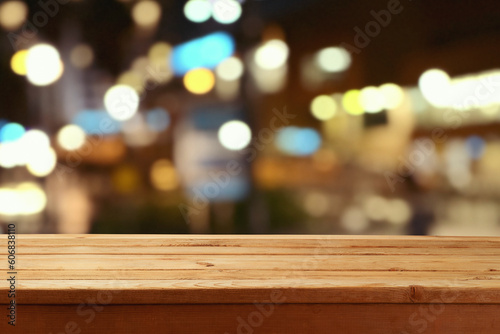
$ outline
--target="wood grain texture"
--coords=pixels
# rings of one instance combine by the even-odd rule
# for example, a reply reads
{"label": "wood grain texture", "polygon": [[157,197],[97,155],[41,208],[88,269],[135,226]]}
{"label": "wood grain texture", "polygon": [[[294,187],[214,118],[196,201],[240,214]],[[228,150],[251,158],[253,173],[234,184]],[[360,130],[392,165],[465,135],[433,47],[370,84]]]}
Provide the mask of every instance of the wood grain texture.
{"label": "wood grain texture", "polygon": [[[265,235],[261,236],[161,235],[17,235],[17,268],[18,304],[74,304],[96,295],[100,291],[118,292],[111,303],[116,304],[248,303],[265,298],[272,289],[285,290],[289,303],[427,303],[448,294],[454,297],[445,299],[444,303],[486,303],[495,304],[500,302],[500,238],[376,236],[331,236]],[[7,303],[7,281],[0,281],[0,303]],[[7,249],[6,236],[1,236],[0,247]],[[7,272],[7,261],[2,261],[2,269]]]}
{"label": "wood grain texture", "polygon": [[[419,333],[500,333],[500,238],[373,236],[330,236],[266,235],[262,236],[182,235],[18,235],[16,241],[17,327],[8,327],[5,321],[0,322],[0,333],[185,333],[217,333],[221,334],[286,333],[408,334]],[[8,302],[7,280],[0,280],[0,308],[5,310]],[[7,240],[4,234],[0,239],[5,258],[0,267],[7,273]]]}

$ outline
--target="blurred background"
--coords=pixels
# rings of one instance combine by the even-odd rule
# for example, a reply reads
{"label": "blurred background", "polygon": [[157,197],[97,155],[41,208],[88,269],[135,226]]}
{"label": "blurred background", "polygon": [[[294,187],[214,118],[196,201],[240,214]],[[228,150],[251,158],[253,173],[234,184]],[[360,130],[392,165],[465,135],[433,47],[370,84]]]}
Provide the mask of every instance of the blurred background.
{"label": "blurred background", "polygon": [[500,235],[500,8],[498,1],[324,0],[80,0],[0,1],[0,223],[5,233],[7,224],[17,223],[17,233],[251,233]]}

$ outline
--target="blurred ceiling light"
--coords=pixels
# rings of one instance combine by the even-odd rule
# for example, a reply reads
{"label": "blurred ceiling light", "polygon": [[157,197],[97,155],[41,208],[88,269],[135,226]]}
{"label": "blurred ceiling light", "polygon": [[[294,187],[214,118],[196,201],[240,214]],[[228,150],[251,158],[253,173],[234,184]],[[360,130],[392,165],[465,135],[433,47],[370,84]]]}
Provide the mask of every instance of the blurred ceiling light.
{"label": "blurred ceiling light", "polygon": [[370,224],[362,209],[354,206],[351,206],[346,209],[342,215],[340,219],[341,226],[350,233],[361,233],[367,230]]}
{"label": "blurred ceiling light", "polygon": [[7,1],[0,5],[0,24],[4,29],[13,31],[19,29],[25,21],[27,17],[28,13],[28,8],[26,4],[22,1]]}
{"label": "blurred ceiling light", "polygon": [[44,177],[50,174],[54,169],[56,165],[57,161],[57,157],[55,151],[50,147],[38,151],[28,157],[28,162],[26,166],[29,172],[33,175],[37,177]]}
{"label": "blurred ceiling light", "polygon": [[317,53],[316,58],[317,63],[320,68],[326,72],[334,73],[337,72],[342,72],[348,69],[351,63],[351,57],[348,51],[341,47],[329,47],[321,50]]}
{"label": "blurred ceiling light", "polygon": [[88,67],[92,64],[94,57],[93,49],[87,44],[77,44],[71,51],[70,54],[70,61],[76,68],[84,69]]}
{"label": "blurred ceiling light", "polygon": [[360,101],[361,105],[366,112],[371,113],[377,113],[383,110],[386,102],[384,96],[380,90],[376,87],[372,86],[369,86],[362,89],[360,93]]}
{"label": "blurred ceiling light", "polygon": [[235,43],[233,37],[229,34],[225,32],[216,32],[178,45],[173,48],[170,64],[174,73],[177,75],[183,75],[190,70],[198,68],[204,68],[213,69],[221,62],[232,55],[235,50]]}
{"label": "blurred ceiling light", "polygon": [[287,154],[297,156],[306,156],[311,155],[317,151],[321,146],[322,140],[320,135],[317,130],[310,128],[302,128],[291,126],[280,129],[276,138],[276,145],[278,149]]}
{"label": "blurred ceiling light", "polygon": [[116,120],[120,121],[124,121],[129,119],[136,114],[139,106],[139,97],[136,91],[132,87],[125,85],[115,85],[110,88],[105,94],[104,99],[104,104],[106,109],[110,116]]}
{"label": "blurred ceiling light", "polygon": [[215,83],[215,79],[213,73],[209,70],[205,68],[197,68],[199,69],[194,69],[190,71],[184,76],[183,80],[185,88],[190,92],[194,94],[205,94],[211,91]]}
{"label": "blurred ceiling light", "polygon": [[10,142],[15,141],[19,139],[24,135],[25,131],[24,127],[21,125],[17,123],[7,123],[7,124],[3,126],[0,130],[0,142]]}
{"label": "blurred ceiling light", "polygon": [[244,69],[243,64],[241,60],[235,57],[229,57],[220,63],[216,68],[215,72],[218,78],[227,81],[233,81],[237,80],[242,76]]}
{"label": "blurred ceiling light", "polygon": [[175,168],[169,160],[165,159],[160,159],[153,164],[151,168],[150,177],[152,185],[158,190],[167,191],[173,190],[177,188],[179,184],[178,176]]}
{"label": "blurred ceiling light", "polygon": [[385,109],[394,109],[398,107],[402,104],[404,96],[404,92],[402,88],[398,85],[391,83],[387,83],[380,86],[379,89],[384,97],[385,101]]}
{"label": "blurred ceiling light", "polygon": [[64,149],[68,151],[78,150],[80,148],[85,144],[86,139],[86,135],[83,129],[76,125],[71,124],[65,126],[58,131],[57,138],[58,144]]}
{"label": "blurred ceiling light", "polygon": [[62,61],[61,61],[59,52],[53,46],[46,44],[37,44],[29,49],[26,58],[27,79],[34,85],[39,86],[44,86],[52,84],[60,78],[64,70]]}
{"label": "blurred ceiling light", "polygon": [[136,3],[132,9],[132,15],[133,19],[137,25],[146,28],[150,28],[158,24],[161,16],[161,6],[155,1],[147,0],[143,0]]}
{"label": "blurred ceiling light", "polygon": [[11,68],[13,72],[19,75],[25,75],[27,74],[26,63],[26,59],[28,52],[27,50],[21,50],[19,51],[18,51],[12,56],[11,61]]}
{"label": "blurred ceiling light", "polygon": [[229,150],[240,150],[246,147],[250,142],[252,138],[252,134],[249,127],[246,123],[236,120],[225,122],[219,129],[218,132],[218,139],[222,146]]}
{"label": "blurred ceiling light", "polygon": [[427,101],[431,104],[436,107],[446,107],[449,103],[449,97],[451,84],[449,75],[442,70],[438,69],[432,69],[425,72],[420,76],[418,85],[422,94]]}
{"label": "blurred ceiling light", "polygon": [[187,19],[193,22],[198,23],[205,22],[211,17],[212,13],[212,7],[211,3],[207,0],[189,0],[184,7],[184,13]]}
{"label": "blurred ceiling light", "polygon": [[286,62],[288,58],[289,52],[288,46],[283,41],[274,39],[267,42],[260,46],[255,53],[255,63],[263,69],[269,70],[276,69],[283,66]]}
{"label": "blurred ceiling light", "polygon": [[241,4],[234,0],[214,0],[212,7],[212,15],[213,19],[219,23],[224,24],[230,24],[236,22],[240,18],[242,13],[242,9]]}
{"label": "blurred ceiling light", "polygon": [[167,129],[170,124],[170,116],[167,111],[162,108],[158,108],[151,110],[146,113],[146,123],[150,130],[156,132],[161,132]]}
{"label": "blurred ceiling light", "polygon": [[360,96],[361,94],[359,90],[350,90],[346,92],[343,96],[342,101],[342,105],[346,112],[352,115],[360,115],[364,113],[364,109],[360,102]]}
{"label": "blurred ceiling light", "polygon": [[337,105],[335,100],[331,96],[325,95],[321,95],[316,97],[315,97],[311,103],[310,109],[313,116],[319,120],[325,121],[334,117],[337,111]]}
{"label": "blurred ceiling light", "polygon": [[46,193],[35,183],[29,182],[25,182],[13,187],[0,187],[0,215],[6,215],[10,216],[21,215],[30,215],[40,213],[45,209],[47,202]]}

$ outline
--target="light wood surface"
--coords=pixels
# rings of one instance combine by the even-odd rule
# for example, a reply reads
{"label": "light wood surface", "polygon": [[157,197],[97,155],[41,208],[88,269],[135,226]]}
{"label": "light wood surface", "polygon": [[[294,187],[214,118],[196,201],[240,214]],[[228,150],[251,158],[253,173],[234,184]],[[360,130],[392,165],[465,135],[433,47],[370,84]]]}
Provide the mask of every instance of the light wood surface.
{"label": "light wood surface", "polygon": [[[173,325],[165,333],[237,333],[237,317],[255,310],[255,303],[271,303],[273,293],[279,293],[284,302],[276,306],[276,314],[252,333],[293,333],[303,321],[314,330],[295,333],[337,333],[332,328],[343,328],[339,333],[500,333],[500,321],[496,315],[500,314],[500,238],[456,237],[264,235],[260,236],[206,235],[17,235],[16,244],[17,297],[19,320],[23,325],[43,323],[20,332],[38,333],[57,332],[57,327],[73,319],[82,322],[76,311],[78,306],[93,301],[103,307],[98,320],[82,324],[83,333],[113,333],[109,324],[119,322],[123,324],[120,333],[140,333],[140,314],[147,314],[151,330],[155,333],[165,326],[164,315],[168,313]],[[425,331],[419,331],[418,319],[408,320],[423,305],[437,305],[446,309],[431,321],[427,320]],[[0,280],[0,305],[3,309],[9,301],[7,280]],[[0,267],[7,273],[7,240],[5,234],[0,239],[5,258]],[[176,329],[193,314],[198,314],[200,322],[185,324],[184,331]],[[127,326],[125,319],[133,319],[135,325]],[[457,321],[464,316],[468,321]]]}

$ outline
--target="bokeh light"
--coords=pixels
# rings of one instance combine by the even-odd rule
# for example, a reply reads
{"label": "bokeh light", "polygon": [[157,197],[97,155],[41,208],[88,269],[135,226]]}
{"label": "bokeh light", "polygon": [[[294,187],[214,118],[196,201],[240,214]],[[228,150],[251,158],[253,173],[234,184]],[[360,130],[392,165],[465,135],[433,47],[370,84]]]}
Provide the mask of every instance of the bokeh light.
{"label": "bokeh light", "polygon": [[71,50],[70,55],[70,63],[77,68],[84,69],[88,67],[92,64],[94,57],[94,53],[92,47],[87,44],[82,43],[77,45]]}
{"label": "bokeh light", "polygon": [[427,71],[426,71],[420,76],[418,84],[423,96],[428,102],[436,107],[446,107],[449,103],[449,95],[451,83],[450,78],[448,74],[442,70],[438,69],[432,69]]}
{"label": "bokeh light", "polygon": [[342,101],[342,105],[346,112],[352,115],[360,115],[364,113],[364,109],[360,102],[360,96],[361,94],[359,90],[348,90],[343,96]]}
{"label": "bokeh light", "polygon": [[176,46],[173,49],[171,59],[170,59],[173,72],[177,75],[183,75],[189,71],[198,68],[204,68],[213,69],[221,62],[232,55],[235,50],[235,42],[232,36],[225,32],[216,32],[184,43]]}
{"label": "bokeh light", "polygon": [[40,130],[28,130],[19,140],[17,144],[19,158],[17,159],[19,165],[23,165],[28,163],[32,161],[32,157],[36,157],[39,153],[50,149],[50,139],[47,134]]}
{"label": "bokeh light", "polygon": [[54,169],[56,165],[57,161],[57,157],[55,151],[51,148],[46,148],[37,151],[28,157],[28,161],[26,165],[29,172],[33,175],[39,177],[44,177],[50,174]]}
{"label": "bokeh light", "polygon": [[215,83],[215,79],[213,73],[209,70],[204,68],[195,69],[190,71],[184,76],[183,80],[185,88],[190,92],[194,94],[205,94],[211,91]]}
{"label": "bokeh light", "polygon": [[241,60],[235,57],[230,57],[220,63],[216,68],[215,72],[218,78],[227,81],[233,81],[237,80],[242,76],[244,69],[243,64]]}
{"label": "bokeh light", "polygon": [[219,23],[224,24],[230,24],[236,22],[240,17],[242,13],[242,8],[239,2],[232,0],[214,0],[212,7],[212,15],[213,19]]}
{"label": "bokeh light", "polygon": [[367,230],[371,222],[369,221],[361,208],[355,206],[351,206],[346,209],[343,213],[340,220],[341,225],[347,232],[355,234],[362,233]]}
{"label": "bokeh light", "polygon": [[150,130],[156,132],[161,132],[167,129],[170,123],[170,117],[167,111],[162,108],[158,108],[151,110],[146,113],[146,123]]}
{"label": "bokeh light", "polygon": [[149,28],[157,25],[161,17],[161,6],[155,1],[147,0],[143,0],[136,3],[132,9],[132,17],[135,23],[139,26],[145,28]]}
{"label": "bokeh light", "polygon": [[402,88],[398,85],[391,83],[387,83],[380,86],[379,89],[384,97],[385,103],[385,109],[395,109],[399,107],[402,103],[404,98],[404,92]]}
{"label": "bokeh light", "polygon": [[14,31],[12,30],[16,30],[22,26],[26,19],[28,14],[28,6],[22,1],[6,1],[0,5],[0,24],[4,29]]}
{"label": "bokeh light", "polygon": [[255,63],[263,69],[269,70],[276,69],[283,66],[286,62],[289,55],[289,51],[288,47],[284,41],[278,40],[270,40],[258,48],[255,54]]}
{"label": "bokeh light", "polygon": [[23,215],[30,215],[40,213],[45,209],[47,202],[47,198],[45,193],[38,184],[31,182],[24,182],[15,186],[4,186],[0,187],[0,215],[12,216]]}
{"label": "bokeh light", "polygon": [[139,97],[136,91],[132,87],[125,85],[115,85],[110,88],[105,94],[104,99],[104,104],[109,115],[116,120],[121,121],[129,119],[136,114],[139,106]]}
{"label": "bokeh light", "polygon": [[27,74],[26,61],[27,56],[28,52],[27,50],[20,50],[15,53],[11,59],[11,68],[13,72],[19,75],[23,75],[23,76]]}
{"label": "bokeh light", "polygon": [[58,144],[65,150],[70,151],[76,150],[80,148],[85,144],[86,138],[86,134],[82,128],[74,124],[70,124],[65,126],[59,130],[57,137]]}
{"label": "bokeh light", "polygon": [[53,46],[46,44],[39,44],[30,48],[26,57],[27,80],[34,85],[39,86],[44,86],[52,84],[60,78],[64,69],[62,61],[61,61],[59,52]]}
{"label": "bokeh light", "polygon": [[220,128],[219,127],[218,136],[219,141],[224,148],[231,150],[240,150],[246,147],[250,142],[252,138],[252,134],[250,128],[246,123],[236,120],[225,122]]}
{"label": "bokeh light", "polygon": [[150,175],[152,185],[157,189],[164,191],[168,191],[176,189],[179,185],[179,181],[177,173],[174,166],[169,160],[165,159],[158,160],[152,165]]}
{"label": "bokeh light", "polygon": [[212,13],[212,7],[211,3],[207,0],[190,0],[185,3],[184,9],[184,14],[188,20],[197,23],[205,22],[211,17]]}
{"label": "bokeh light", "polygon": [[351,57],[348,51],[341,47],[329,47],[319,51],[316,56],[316,60],[319,67],[324,71],[333,73],[338,72],[342,72],[348,69],[351,63]]}
{"label": "bokeh light", "polygon": [[20,124],[16,123],[7,123],[7,124],[3,126],[0,130],[0,142],[8,142],[15,141],[19,139],[24,135],[25,131],[24,127]]}
{"label": "bokeh light", "polygon": [[324,121],[330,119],[336,115],[337,109],[337,105],[335,100],[331,96],[325,95],[320,95],[313,99],[311,103],[310,109],[313,116],[319,120]]}
{"label": "bokeh light", "polygon": [[308,156],[313,154],[321,147],[322,141],[321,137],[317,130],[310,128],[301,128],[293,126],[281,128],[279,131],[276,138],[276,144],[277,148],[288,155],[299,156]]}
{"label": "bokeh light", "polygon": [[366,112],[371,113],[375,113],[379,112],[383,110],[386,104],[384,96],[380,90],[376,87],[372,86],[369,86],[362,89],[360,93],[360,101],[361,105]]}

